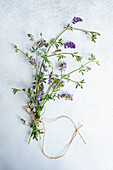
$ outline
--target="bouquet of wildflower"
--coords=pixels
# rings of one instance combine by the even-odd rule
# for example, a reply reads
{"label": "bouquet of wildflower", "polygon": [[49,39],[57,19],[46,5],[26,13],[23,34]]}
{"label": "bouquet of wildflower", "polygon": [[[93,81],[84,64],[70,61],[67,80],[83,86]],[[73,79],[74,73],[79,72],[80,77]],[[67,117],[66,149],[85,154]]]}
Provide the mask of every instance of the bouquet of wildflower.
{"label": "bouquet of wildflower", "polygon": [[[31,135],[29,140],[29,144],[31,139],[32,138],[37,140],[40,139],[40,134],[45,133],[40,129],[39,128],[39,124],[41,121],[36,121],[36,119],[42,120],[41,119],[41,117],[45,110],[45,105],[47,101],[64,98],[65,100],[69,100],[72,101],[73,99],[73,95],[68,93],[62,93],[60,92],[62,88],[63,87],[64,87],[66,82],[72,82],[76,84],[76,88],[80,87],[83,88],[83,83],[85,83],[84,79],[80,81],[76,81],[71,79],[71,74],[75,73],[77,71],[83,75],[84,75],[84,72],[90,70],[91,68],[85,66],[89,64],[89,63],[94,62],[99,65],[99,60],[98,62],[93,54],[91,54],[91,55],[87,62],[83,64],[78,68],[77,68],[70,72],[66,73],[65,72],[65,71],[67,67],[67,62],[66,64],[65,59],[69,54],[73,59],[74,57],[77,62],[81,62],[83,57],[79,56],[77,51],[71,52],[67,52],[69,48],[74,50],[76,47],[75,43],[71,41],[65,42],[61,37],[62,34],[68,30],[72,31],[74,30],[78,30],[83,32],[87,35],[90,36],[92,41],[95,42],[97,35],[101,35],[99,33],[91,31],[84,30],[79,28],[75,28],[76,23],[84,21],[82,19],[78,17],[74,17],[72,20],[57,37],[52,39],[49,43],[42,37],[42,33],[40,33],[40,39],[36,41],[33,36],[32,34],[28,34],[28,36],[33,43],[32,47],[30,49],[28,54],[28,52],[26,53],[21,50],[16,46],[18,45],[14,45],[16,52],[20,52],[27,57],[28,60],[36,71],[35,77],[31,87],[27,89],[21,89],[13,88],[13,93],[15,94],[20,91],[24,92],[27,96],[29,100],[27,104],[26,110],[28,113],[27,108],[28,110],[29,108],[32,113],[32,117],[35,118],[35,119],[32,119],[32,123],[30,126],[32,129]],[[59,67],[58,70],[59,70],[59,74],[55,73],[51,59],[53,56],[57,58]],[[54,49],[53,53],[49,54],[52,47],[54,47]],[[26,125],[26,121],[23,119],[21,119],[22,123]],[[62,50],[65,49],[64,51]]]}

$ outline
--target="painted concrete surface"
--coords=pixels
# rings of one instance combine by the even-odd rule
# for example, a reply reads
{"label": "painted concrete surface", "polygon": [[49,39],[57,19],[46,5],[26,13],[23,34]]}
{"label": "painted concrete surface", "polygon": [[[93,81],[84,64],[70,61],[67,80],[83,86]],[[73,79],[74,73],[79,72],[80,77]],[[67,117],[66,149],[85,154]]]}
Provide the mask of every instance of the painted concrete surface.
{"label": "painted concrete surface", "polygon": [[[112,105],[113,97],[113,42],[112,38],[113,32],[113,0],[57,0],[24,0],[1,0],[0,3],[0,170],[63,170],[112,170],[113,168],[113,103]],[[29,128],[23,126],[19,120],[20,117],[25,118],[29,123],[30,119],[23,108],[28,100],[25,95],[20,93],[14,96],[11,91],[12,87],[20,88],[29,87],[31,84],[33,71],[27,61],[22,54],[15,52],[12,46],[13,43],[17,44],[22,50],[28,50],[31,44],[28,39],[27,34],[32,33],[38,40],[41,31],[48,41],[59,34],[63,28],[74,16],[79,16],[85,21],[82,23],[78,23],[75,27],[96,31],[101,33],[101,37],[98,38],[95,45],[87,36],[80,32],[66,33],[63,37],[65,41],[70,40],[74,41],[77,46],[77,50],[81,56],[87,56],[93,52],[100,62],[100,68],[94,64],[91,64],[92,70],[86,74],[84,78],[87,83],[84,85],[84,89],[75,90],[74,85],[67,86],[67,91],[74,94],[74,100],[71,102],[58,100],[55,102],[51,102],[46,105],[47,109],[44,116],[45,119],[53,119],[61,115],[66,115],[72,117],[78,127],[82,123],[83,126],[80,131],[87,143],[86,146],[82,141],[78,135],[73,142],[71,147],[67,154],[63,158],[56,160],[50,160],[43,155],[41,151],[41,142],[31,141],[30,145],[27,144],[30,132]],[[66,120],[60,120],[54,124],[50,124],[46,125],[47,133],[46,137],[45,150],[48,155],[54,156],[60,154],[68,143],[72,136],[74,129],[70,122]],[[69,71],[74,66],[70,59],[67,59]]]}

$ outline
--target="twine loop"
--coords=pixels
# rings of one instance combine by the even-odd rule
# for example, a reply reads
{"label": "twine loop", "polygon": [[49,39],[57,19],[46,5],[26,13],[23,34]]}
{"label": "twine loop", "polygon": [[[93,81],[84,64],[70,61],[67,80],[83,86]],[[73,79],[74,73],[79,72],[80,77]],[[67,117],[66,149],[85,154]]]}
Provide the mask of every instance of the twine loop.
{"label": "twine loop", "polygon": [[[56,120],[48,121],[36,118],[34,115],[29,112],[28,113],[28,109],[31,109],[27,106],[26,105],[25,110],[30,116],[34,118],[35,124],[37,129],[40,130],[44,130],[43,138],[42,147],[42,151],[45,156],[51,159],[57,159],[63,157],[65,155],[69,148],[76,135],[79,134],[79,135],[84,143],[86,144],[86,143],[79,131],[79,129],[84,125],[79,125],[81,126],[77,128],[74,122],[70,117],[66,116],[61,116],[55,119]],[[45,126],[44,122],[49,123],[51,123],[57,121],[58,119],[62,119],[60,118],[66,118],[70,120],[71,120],[71,121],[73,124],[75,128],[75,132],[74,135],[70,141],[66,149],[62,155],[55,157],[51,157],[47,155],[44,151],[44,147],[45,135],[46,129],[45,131]],[[40,128],[37,126],[37,122],[38,122],[42,123],[43,127],[44,128]]]}

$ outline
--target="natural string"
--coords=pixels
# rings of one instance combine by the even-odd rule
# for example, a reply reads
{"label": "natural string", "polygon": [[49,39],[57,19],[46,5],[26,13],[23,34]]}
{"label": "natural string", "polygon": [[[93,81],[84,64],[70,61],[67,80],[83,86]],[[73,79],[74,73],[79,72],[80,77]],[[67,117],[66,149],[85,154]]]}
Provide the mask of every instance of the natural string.
{"label": "natural string", "polygon": [[[35,124],[37,129],[40,130],[44,130],[43,140],[42,145],[42,151],[45,156],[51,159],[56,159],[60,158],[64,156],[68,150],[72,142],[76,136],[77,134],[78,133],[85,144],[86,144],[86,143],[83,138],[79,131],[79,129],[84,125],[81,125],[78,129],[76,126],[74,122],[70,117],[66,116],[61,116],[55,119],[56,120],[48,121],[36,118],[34,115],[27,111],[29,110],[26,109],[31,109],[27,106],[26,105],[25,110],[30,116],[34,118]],[[44,151],[44,144],[45,138],[45,134],[46,130],[45,132],[45,126],[44,122],[51,123],[56,121],[61,118],[66,118],[70,120],[71,120],[71,121],[73,124],[75,128],[75,133],[68,145],[65,151],[62,155],[55,157],[51,157],[47,155]],[[37,127],[37,122],[39,122],[43,124],[43,128],[41,128],[41,129]]]}

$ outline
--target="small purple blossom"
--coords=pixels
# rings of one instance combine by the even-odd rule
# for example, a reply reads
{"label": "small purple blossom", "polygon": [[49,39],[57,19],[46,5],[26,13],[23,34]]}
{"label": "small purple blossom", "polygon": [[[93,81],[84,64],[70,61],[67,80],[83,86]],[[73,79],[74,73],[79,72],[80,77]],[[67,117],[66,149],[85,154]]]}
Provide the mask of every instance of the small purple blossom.
{"label": "small purple blossom", "polygon": [[43,90],[41,90],[41,92],[40,90],[37,98],[38,102],[40,101]]}
{"label": "small purple blossom", "polygon": [[37,42],[38,47],[40,48],[44,46],[45,44],[43,40],[41,40]]}
{"label": "small purple blossom", "polygon": [[46,67],[44,63],[43,62],[42,66],[45,72],[47,72],[47,65]]}
{"label": "small purple blossom", "polygon": [[72,21],[73,24],[76,24],[77,22],[84,21],[79,17],[74,17]]}
{"label": "small purple blossom", "polygon": [[28,102],[28,106],[31,107],[36,107],[36,103],[34,103]]}
{"label": "small purple blossom", "polygon": [[36,63],[34,58],[31,56],[30,57],[30,61],[29,62],[36,67],[37,65],[37,63]]}
{"label": "small purple blossom", "polygon": [[75,48],[76,46],[73,42],[69,41],[71,42],[67,42],[64,44],[64,48]]}
{"label": "small purple blossom", "polygon": [[65,71],[65,70],[67,67],[67,63],[63,61],[64,62],[59,65],[60,69],[58,70],[64,71]]}
{"label": "small purple blossom", "polygon": [[59,82],[61,83],[58,84],[58,87],[64,87],[64,81],[63,80]]}
{"label": "small purple blossom", "polygon": [[21,117],[21,122],[24,124],[27,122],[22,118]]}
{"label": "small purple blossom", "polygon": [[69,94],[58,94],[57,98],[58,96],[58,99],[63,98],[65,98],[65,100],[71,100],[72,102],[73,98],[73,95]]}
{"label": "small purple blossom", "polygon": [[49,79],[48,83],[49,85],[52,81],[53,79],[54,81],[54,75],[52,70],[49,75]]}

